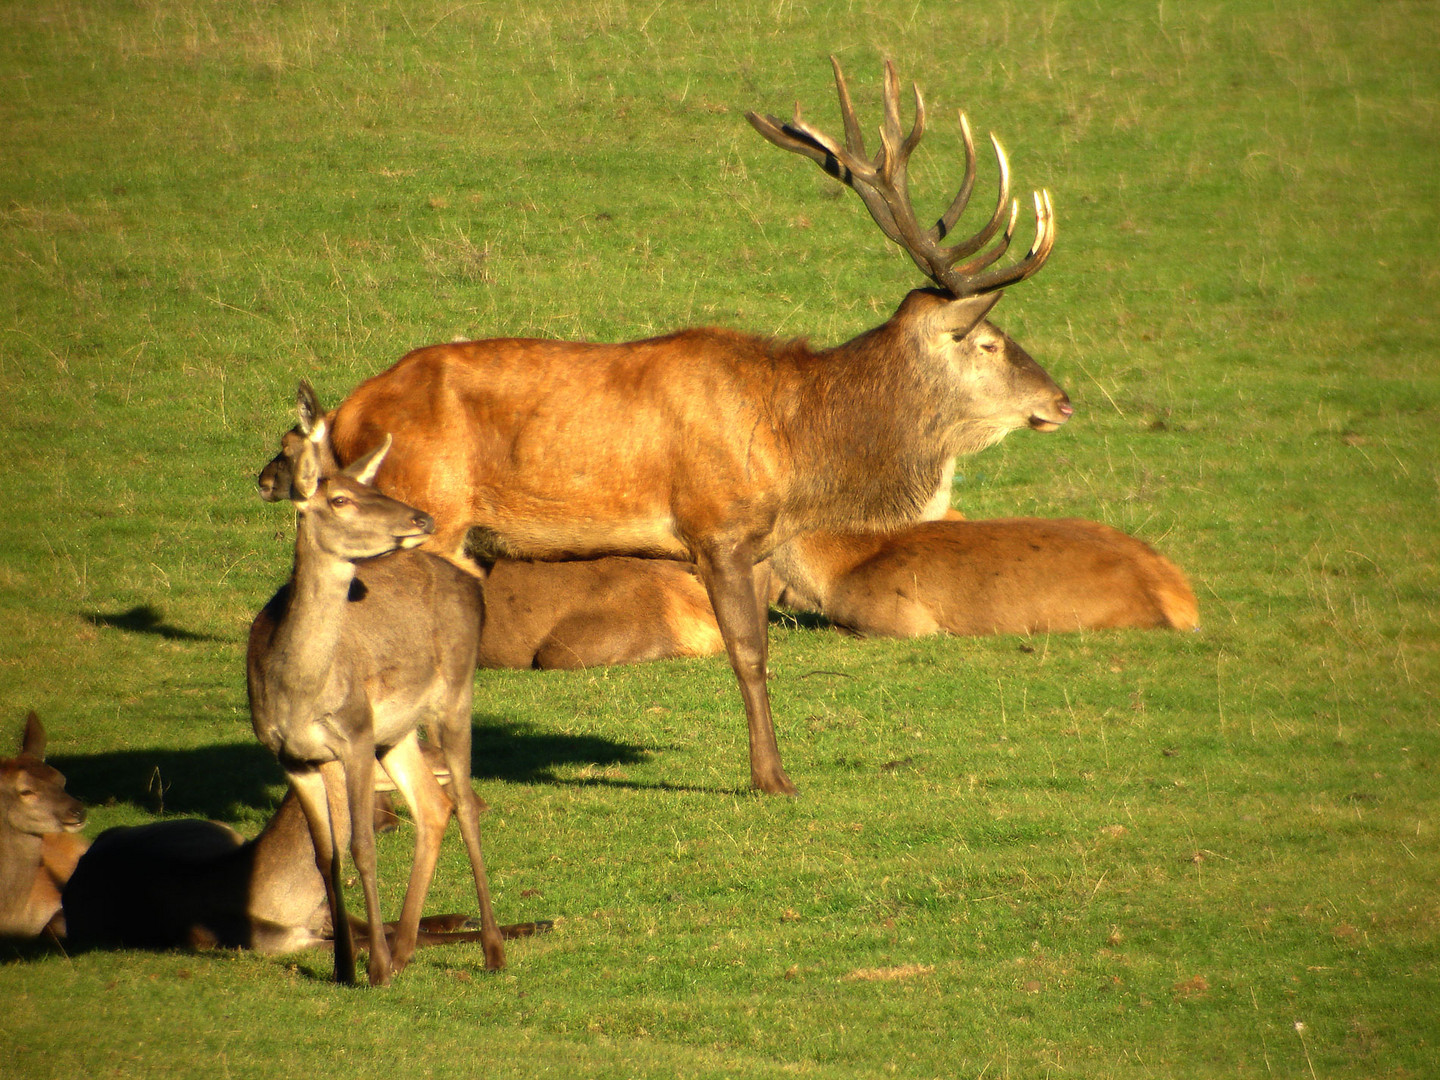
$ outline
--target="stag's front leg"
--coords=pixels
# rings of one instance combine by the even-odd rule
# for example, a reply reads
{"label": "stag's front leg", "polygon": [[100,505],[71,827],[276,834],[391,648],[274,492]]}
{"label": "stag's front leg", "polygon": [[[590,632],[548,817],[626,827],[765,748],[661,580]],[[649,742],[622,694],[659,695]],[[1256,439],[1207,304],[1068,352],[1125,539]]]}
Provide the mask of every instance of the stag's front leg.
{"label": "stag's front leg", "polygon": [[773,725],[766,682],[768,651],[768,605],[757,594],[752,553],[747,544],[732,548],[719,548],[698,553],[697,568],[705,585],[741,691],[748,727],[752,788],[768,794],[797,795],[798,791],[782,766]]}
{"label": "stag's front leg", "polygon": [[408,805],[416,830],[414,857],[401,915],[392,944],[392,970],[397,973],[407,965],[415,951],[424,903],[435,871],[446,827],[452,812],[452,802],[441,788],[420,749],[415,733],[411,732],[381,758],[381,763]]}

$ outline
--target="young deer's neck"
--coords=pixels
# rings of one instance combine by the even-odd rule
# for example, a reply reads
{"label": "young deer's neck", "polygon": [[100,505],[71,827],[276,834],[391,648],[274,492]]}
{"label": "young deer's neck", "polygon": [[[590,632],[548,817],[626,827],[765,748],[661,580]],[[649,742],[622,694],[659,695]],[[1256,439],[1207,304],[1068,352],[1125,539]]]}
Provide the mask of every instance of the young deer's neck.
{"label": "young deer's neck", "polygon": [[294,571],[290,584],[290,595],[285,616],[275,633],[273,651],[280,661],[270,667],[272,674],[284,688],[289,701],[296,703],[317,695],[323,690],[336,655],[344,621],[344,612],[356,571],[354,563],[325,552],[317,541],[308,520],[302,516],[298,525]]}

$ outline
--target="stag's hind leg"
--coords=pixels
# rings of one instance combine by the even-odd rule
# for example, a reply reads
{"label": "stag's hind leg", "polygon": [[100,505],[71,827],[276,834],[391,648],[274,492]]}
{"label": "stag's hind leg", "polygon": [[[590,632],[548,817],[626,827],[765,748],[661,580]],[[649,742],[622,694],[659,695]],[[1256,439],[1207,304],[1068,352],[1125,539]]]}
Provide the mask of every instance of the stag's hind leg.
{"label": "stag's hind leg", "polygon": [[396,926],[392,950],[393,970],[398,972],[408,964],[416,948],[423,907],[439,856],[445,830],[452,812],[452,801],[443,791],[421,750],[415,732],[411,733],[383,756],[382,765],[409,807],[416,828],[415,851],[400,920]]}

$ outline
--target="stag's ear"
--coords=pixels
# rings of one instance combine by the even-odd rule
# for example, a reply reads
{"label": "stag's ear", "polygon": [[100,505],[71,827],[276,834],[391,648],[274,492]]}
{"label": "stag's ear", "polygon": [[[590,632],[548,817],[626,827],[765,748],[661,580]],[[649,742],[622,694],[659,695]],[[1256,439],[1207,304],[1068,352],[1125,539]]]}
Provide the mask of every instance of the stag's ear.
{"label": "stag's ear", "polygon": [[392,436],[387,432],[381,445],[372,450],[367,454],[354,462],[344,470],[345,474],[351,477],[361,484],[371,485],[378,470],[392,444]]}
{"label": "stag's ear", "polygon": [[317,395],[308,380],[301,380],[298,387],[297,400],[298,427],[302,434],[310,435],[317,422],[323,418],[324,411],[319,404]]}
{"label": "stag's ear", "polygon": [[[303,443],[293,465],[291,499],[297,501],[309,500],[315,493],[321,478],[321,461],[319,444],[312,438],[307,438]],[[323,420],[321,426],[323,431]]]}
{"label": "stag's ear", "polygon": [[47,739],[46,733],[36,712],[32,710],[27,716],[21,747],[21,753],[31,756],[39,760],[43,760],[45,754]]}
{"label": "stag's ear", "polygon": [[953,300],[938,311],[937,316],[939,323],[937,330],[941,333],[953,335],[958,338],[967,335],[987,316],[1003,295],[1003,290]]}

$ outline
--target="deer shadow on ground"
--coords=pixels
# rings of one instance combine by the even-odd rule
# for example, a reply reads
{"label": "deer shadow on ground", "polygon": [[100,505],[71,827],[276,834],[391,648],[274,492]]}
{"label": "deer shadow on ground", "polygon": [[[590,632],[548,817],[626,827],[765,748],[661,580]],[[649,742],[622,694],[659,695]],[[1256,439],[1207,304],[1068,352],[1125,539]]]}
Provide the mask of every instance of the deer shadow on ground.
{"label": "deer shadow on ground", "polygon": [[121,612],[111,614],[89,611],[79,613],[85,618],[97,626],[157,636],[171,641],[219,641],[223,639],[210,635],[187,630],[165,622],[160,611],[152,605],[142,604]]}
{"label": "deer shadow on ground", "polygon": [[[184,749],[153,748],[51,756],[49,762],[67,777],[67,790],[90,806],[130,805],[151,814],[198,816],[225,821],[247,816],[247,809],[270,814],[283,796],[284,776],[273,756],[257,743],[236,743]],[[499,717],[480,716],[472,726],[472,779],[483,788],[486,781],[581,786],[603,786],[732,794],[730,789],[690,787],[662,782],[640,783],[618,778],[566,777],[561,772],[571,766],[620,767],[641,764],[666,747],[618,741],[595,735],[554,733]]]}

